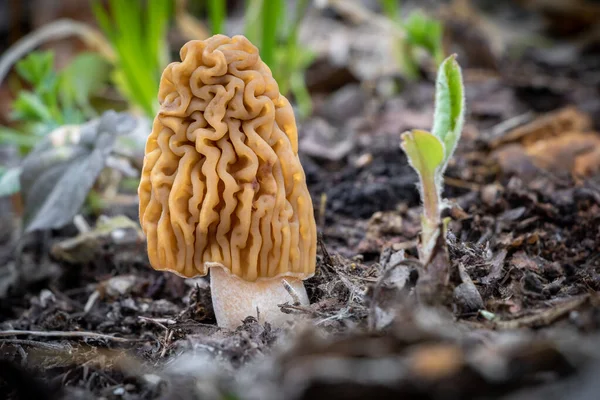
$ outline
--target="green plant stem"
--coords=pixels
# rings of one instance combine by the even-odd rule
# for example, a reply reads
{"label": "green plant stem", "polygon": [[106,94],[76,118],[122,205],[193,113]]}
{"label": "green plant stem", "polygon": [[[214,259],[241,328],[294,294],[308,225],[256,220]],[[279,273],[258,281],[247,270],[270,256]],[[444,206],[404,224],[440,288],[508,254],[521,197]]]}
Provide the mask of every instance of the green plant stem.
{"label": "green plant stem", "polygon": [[226,5],[225,0],[208,0],[208,7],[209,17],[211,24],[211,30],[213,35],[215,34],[224,33],[224,25],[226,10]]}
{"label": "green plant stem", "polygon": [[424,177],[421,182],[422,188],[423,205],[424,209],[424,215],[426,219],[434,224],[439,223],[440,219],[439,197],[438,190],[435,180],[434,176],[432,175],[429,177]]}
{"label": "green plant stem", "polygon": [[441,221],[439,192],[436,184],[434,175],[429,177],[421,179],[421,185],[423,204],[422,229],[421,236],[421,246],[419,246],[419,258],[426,263],[429,260],[439,233],[439,226]]}

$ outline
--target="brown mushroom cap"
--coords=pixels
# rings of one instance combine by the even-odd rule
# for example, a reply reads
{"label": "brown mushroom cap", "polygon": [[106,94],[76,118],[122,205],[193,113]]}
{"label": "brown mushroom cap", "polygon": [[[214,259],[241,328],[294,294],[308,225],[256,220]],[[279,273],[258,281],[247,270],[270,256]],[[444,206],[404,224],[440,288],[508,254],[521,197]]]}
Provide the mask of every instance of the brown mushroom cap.
{"label": "brown mushroom cap", "polygon": [[314,274],[316,258],[316,228],[311,200],[298,156],[297,129],[291,104],[279,92],[278,86],[266,64],[260,60],[257,48],[242,36],[229,37],[217,35],[203,41],[193,40],[184,45],[180,53],[182,62],[171,63],[162,74],[159,92],[160,110],[154,121],[152,132],[148,139],[139,191],[141,225],[147,237],[149,259],[155,269],[168,270],[187,277],[207,274],[207,263],[218,263],[235,275],[247,281],[287,276],[304,279]]}

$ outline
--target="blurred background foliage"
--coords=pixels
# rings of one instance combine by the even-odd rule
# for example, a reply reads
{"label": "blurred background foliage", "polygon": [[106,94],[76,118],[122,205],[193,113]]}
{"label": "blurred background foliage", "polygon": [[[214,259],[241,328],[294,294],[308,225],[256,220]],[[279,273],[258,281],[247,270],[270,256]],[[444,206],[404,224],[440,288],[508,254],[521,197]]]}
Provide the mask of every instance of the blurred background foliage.
{"label": "blurred background foliage", "polygon": [[[443,59],[442,39],[442,24],[414,6],[405,13],[403,1],[381,0],[372,2],[374,7],[363,8],[359,3],[330,0],[229,0],[93,0],[77,2],[69,0],[43,14],[33,9],[25,10],[13,1],[11,13],[37,15],[29,32],[23,36],[22,26],[13,24],[10,38],[0,59],[0,130],[0,145],[16,148],[21,157],[25,157],[41,143],[45,146],[74,149],[79,144],[60,139],[42,140],[62,126],[77,126],[98,118],[108,110],[126,111],[147,121],[153,118],[158,109],[157,93],[161,74],[168,63],[178,59],[178,49],[187,40],[205,38],[212,34],[244,34],[259,48],[262,60],[270,67],[282,93],[290,98],[300,121],[305,120],[313,113],[314,96],[319,92],[318,84],[309,89],[307,82],[307,70],[318,62],[319,42],[312,39],[311,22],[316,17],[349,13],[360,20],[375,15],[393,39],[394,73],[406,80],[413,80],[422,75],[423,53],[431,66]],[[0,161],[0,196],[19,194],[22,165],[9,165]],[[128,160],[136,167],[140,166],[144,143],[143,136],[129,142],[138,158]],[[97,187],[91,189],[88,208],[98,203]],[[127,173],[123,179],[130,189],[135,187],[135,174]],[[348,43],[338,45],[334,42],[325,50],[334,53],[346,47]],[[306,33],[301,41],[302,27]]]}

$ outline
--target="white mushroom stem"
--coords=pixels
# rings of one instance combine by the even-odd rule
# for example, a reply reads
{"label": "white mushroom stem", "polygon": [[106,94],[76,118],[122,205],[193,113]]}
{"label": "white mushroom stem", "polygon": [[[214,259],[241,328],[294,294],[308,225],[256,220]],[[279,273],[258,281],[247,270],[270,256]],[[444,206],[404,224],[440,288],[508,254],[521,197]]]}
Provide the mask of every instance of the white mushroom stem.
{"label": "white mushroom stem", "polygon": [[283,326],[285,322],[294,318],[294,314],[284,314],[277,305],[285,303],[293,304],[297,302],[303,305],[309,305],[309,300],[302,281],[298,279],[289,277],[259,280],[255,282],[248,282],[230,273],[220,266],[212,266],[210,270],[211,289],[213,306],[218,326],[223,328],[234,329],[241,325],[243,320],[248,316],[252,316],[258,319],[260,323],[268,322],[275,326]]}

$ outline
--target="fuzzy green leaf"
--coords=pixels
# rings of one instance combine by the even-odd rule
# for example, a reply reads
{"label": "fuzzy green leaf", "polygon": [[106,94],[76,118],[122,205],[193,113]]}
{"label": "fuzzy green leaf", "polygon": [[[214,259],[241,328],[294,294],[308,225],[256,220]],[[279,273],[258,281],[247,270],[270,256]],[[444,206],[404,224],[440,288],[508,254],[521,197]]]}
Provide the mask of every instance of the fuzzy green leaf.
{"label": "fuzzy green leaf", "polygon": [[442,143],[434,136],[428,132],[420,130],[415,130],[403,133],[401,146],[408,158],[410,165],[415,169],[419,176],[420,180],[420,193],[423,204],[425,221],[430,225],[436,225],[439,219],[440,205],[440,196],[441,190],[439,176],[439,172],[444,160],[444,148]]}
{"label": "fuzzy green leaf", "polygon": [[431,177],[435,175],[437,168],[441,165],[444,160],[444,148],[441,142],[429,132],[420,130],[415,130],[401,134],[402,142],[401,146],[408,158],[411,165],[418,173],[422,178]]}
{"label": "fuzzy green leaf", "polygon": [[79,133],[80,140],[55,147],[48,136],[20,163],[22,170],[19,179],[24,208],[24,222],[27,232],[58,228],[67,224],[79,211],[98,176],[105,167],[106,161],[112,152],[118,137],[131,132],[136,127],[136,120],[129,114],[107,111],[99,118],[88,122],[75,128]]}
{"label": "fuzzy green leaf", "polygon": [[443,143],[445,151],[443,166],[440,171],[443,172],[459,141],[464,121],[465,101],[461,70],[456,60],[456,55],[452,55],[445,60],[439,68],[436,85],[436,99],[433,128],[431,133]]}

